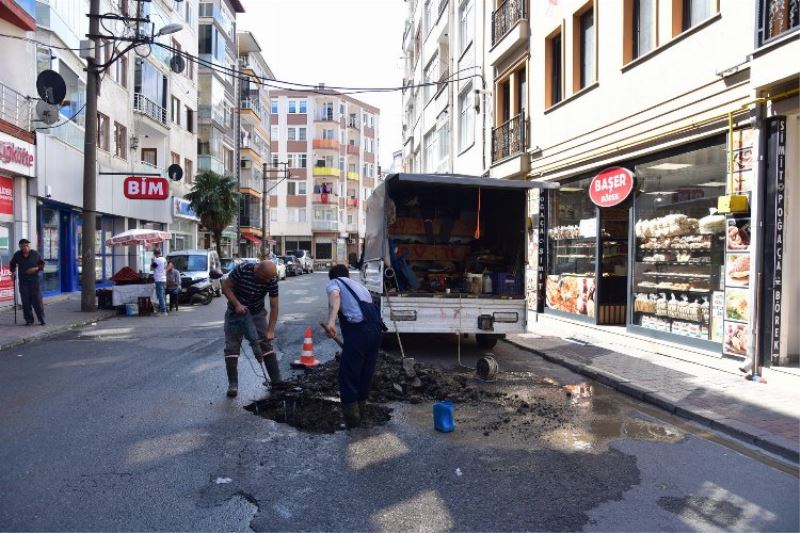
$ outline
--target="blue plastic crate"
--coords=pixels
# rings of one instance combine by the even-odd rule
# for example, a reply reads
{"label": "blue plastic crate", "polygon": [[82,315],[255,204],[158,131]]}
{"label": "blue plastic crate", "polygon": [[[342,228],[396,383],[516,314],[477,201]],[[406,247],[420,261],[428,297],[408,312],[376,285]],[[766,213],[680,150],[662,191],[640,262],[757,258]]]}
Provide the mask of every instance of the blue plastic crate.
{"label": "blue plastic crate", "polygon": [[492,294],[502,296],[516,296],[524,294],[524,276],[520,273],[515,275],[503,272],[498,272],[496,273],[491,273],[490,275],[492,282]]}

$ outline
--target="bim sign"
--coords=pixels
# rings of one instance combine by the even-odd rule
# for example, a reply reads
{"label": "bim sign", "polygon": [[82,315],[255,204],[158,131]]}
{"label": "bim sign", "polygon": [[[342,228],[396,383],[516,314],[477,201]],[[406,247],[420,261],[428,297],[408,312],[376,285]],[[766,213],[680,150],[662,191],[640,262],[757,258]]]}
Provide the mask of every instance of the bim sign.
{"label": "bim sign", "polygon": [[593,203],[600,207],[611,207],[620,204],[629,196],[633,189],[634,175],[630,170],[622,167],[612,167],[602,171],[597,175],[593,179],[590,186],[590,197]]}
{"label": "bim sign", "polygon": [[129,199],[146,200],[161,200],[169,198],[169,186],[166,178],[158,177],[138,177],[132,176],[125,179],[124,184],[124,196]]}

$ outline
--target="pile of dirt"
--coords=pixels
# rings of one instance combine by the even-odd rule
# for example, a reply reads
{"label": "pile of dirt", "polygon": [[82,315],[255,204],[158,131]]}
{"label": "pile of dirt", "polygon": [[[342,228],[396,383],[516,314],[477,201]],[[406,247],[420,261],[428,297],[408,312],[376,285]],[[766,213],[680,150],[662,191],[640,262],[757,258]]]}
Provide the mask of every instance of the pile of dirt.
{"label": "pile of dirt", "polygon": [[[535,426],[542,428],[565,423],[569,417],[570,403],[560,394],[555,395],[558,400],[515,393],[535,387],[559,388],[551,381],[539,379],[529,373],[499,373],[494,382],[485,382],[478,379],[474,372],[442,369],[418,362],[411,358],[401,359],[381,354],[377,362],[364,427],[370,427],[384,424],[390,419],[392,409],[379,404],[402,402],[415,404],[449,400],[457,404],[474,406],[481,405],[483,411],[489,410],[493,414],[484,417],[480,428],[485,434],[514,426]],[[292,389],[272,391],[268,398],[250,404],[245,408],[259,416],[291,425],[303,431],[315,433],[331,433],[344,428],[338,397],[338,360],[333,360],[291,378]]]}

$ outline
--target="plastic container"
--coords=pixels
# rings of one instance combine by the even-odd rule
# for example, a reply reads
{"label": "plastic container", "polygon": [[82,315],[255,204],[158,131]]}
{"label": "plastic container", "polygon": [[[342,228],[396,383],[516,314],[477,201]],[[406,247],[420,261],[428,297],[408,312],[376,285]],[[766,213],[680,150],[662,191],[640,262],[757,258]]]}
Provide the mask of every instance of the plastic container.
{"label": "plastic container", "polygon": [[483,276],[482,286],[484,295],[485,294],[490,294],[493,292],[493,288],[492,280],[491,276],[487,273]]}
{"label": "plastic container", "polygon": [[455,430],[454,411],[454,404],[450,401],[443,401],[434,403],[433,408],[434,427],[437,431],[444,432],[451,432]]}
{"label": "plastic container", "polygon": [[125,304],[125,312],[126,316],[134,316],[138,315],[138,306],[137,304],[127,303],[129,304]]}
{"label": "plastic container", "polygon": [[524,294],[524,276],[521,274],[514,275],[504,272],[496,272],[490,274],[492,281],[492,293],[496,295],[507,296],[518,296]]}

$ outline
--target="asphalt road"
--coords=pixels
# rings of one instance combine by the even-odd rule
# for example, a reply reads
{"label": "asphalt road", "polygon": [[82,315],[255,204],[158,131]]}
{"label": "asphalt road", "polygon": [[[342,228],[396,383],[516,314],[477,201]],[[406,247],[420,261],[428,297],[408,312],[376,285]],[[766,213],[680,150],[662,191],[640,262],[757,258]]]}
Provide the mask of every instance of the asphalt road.
{"label": "asphalt road", "polygon": [[[313,436],[248,413],[242,407],[265,394],[253,367],[245,361],[240,362],[240,397],[228,400],[222,354],[222,299],[207,306],[184,308],[168,317],[120,317],[0,354],[0,530],[79,530],[90,531],[165,530],[295,531],[300,530],[567,530],[616,531],[749,530],[798,531],[798,474],[761,454],[657,412],[598,385],[579,426],[563,427],[536,438],[516,439],[498,432],[488,437],[464,423],[451,435],[433,432],[429,405],[398,405],[385,427]],[[306,326],[314,328],[315,353],[322,361],[332,357],[336,347],[313,327],[325,317],[324,273],[281,282],[281,314],[277,346],[284,370],[299,354]],[[503,371],[534,372],[563,384],[582,380],[568,371],[502,343],[493,351]],[[426,336],[403,343],[408,355],[447,366],[457,364],[455,339]],[[470,366],[481,353],[469,338],[462,345],[462,363]]]}

